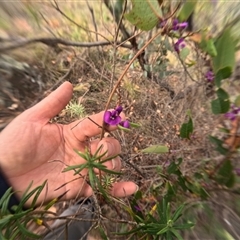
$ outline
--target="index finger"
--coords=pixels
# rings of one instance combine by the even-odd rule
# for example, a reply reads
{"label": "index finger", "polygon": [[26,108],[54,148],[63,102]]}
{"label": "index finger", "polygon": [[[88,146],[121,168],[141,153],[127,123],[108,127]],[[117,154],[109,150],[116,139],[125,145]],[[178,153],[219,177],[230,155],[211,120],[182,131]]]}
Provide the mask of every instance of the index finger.
{"label": "index finger", "polygon": [[[78,120],[73,122],[69,124],[69,126],[75,137],[80,141],[84,141],[88,139],[89,137],[93,137],[98,135],[101,133],[102,129],[103,120],[104,112],[106,111],[102,111],[102,112],[95,114],[85,118],[82,120]],[[117,126],[108,126],[106,130],[113,131],[117,129]],[[125,121],[125,116],[122,112],[120,115],[123,121],[124,119]]]}

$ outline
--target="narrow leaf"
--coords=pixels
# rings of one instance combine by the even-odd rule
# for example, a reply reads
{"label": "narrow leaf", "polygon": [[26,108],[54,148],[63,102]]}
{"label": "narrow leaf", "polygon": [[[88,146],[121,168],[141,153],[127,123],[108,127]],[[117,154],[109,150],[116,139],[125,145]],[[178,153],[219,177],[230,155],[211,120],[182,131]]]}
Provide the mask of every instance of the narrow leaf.
{"label": "narrow leaf", "polygon": [[167,146],[159,145],[153,145],[149,147],[142,150],[141,151],[141,152],[146,153],[167,153],[169,152],[169,148]]}

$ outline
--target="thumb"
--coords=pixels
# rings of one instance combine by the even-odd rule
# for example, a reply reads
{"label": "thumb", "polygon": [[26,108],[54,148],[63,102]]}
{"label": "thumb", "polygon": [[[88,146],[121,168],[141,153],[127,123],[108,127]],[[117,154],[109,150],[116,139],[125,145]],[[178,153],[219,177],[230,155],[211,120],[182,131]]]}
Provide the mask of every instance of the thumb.
{"label": "thumb", "polygon": [[27,109],[29,116],[30,120],[35,121],[33,120],[48,122],[50,118],[54,117],[55,116],[68,104],[71,99],[73,90],[72,85],[70,82],[64,82],[64,83],[54,91],[48,96],[37,104],[28,110]]}

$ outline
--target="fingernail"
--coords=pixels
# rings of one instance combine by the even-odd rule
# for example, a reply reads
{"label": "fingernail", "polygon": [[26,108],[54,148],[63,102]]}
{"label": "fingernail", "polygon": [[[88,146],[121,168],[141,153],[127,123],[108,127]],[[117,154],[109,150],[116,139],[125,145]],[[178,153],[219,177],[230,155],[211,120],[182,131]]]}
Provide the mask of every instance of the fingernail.
{"label": "fingernail", "polygon": [[110,156],[111,156],[113,152],[114,146],[111,141],[107,141],[107,152],[108,150],[107,155]]}
{"label": "fingernail", "polygon": [[114,170],[116,166],[116,161],[114,157],[111,161],[112,161],[112,170]]}
{"label": "fingernail", "polygon": [[134,193],[138,192],[139,191],[139,187],[140,186],[136,185],[136,189]]}
{"label": "fingernail", "polygon": [[100,146],[102,146],[101,152],[100,152],[101,154],[105,153],[107,154],[103,157],[107,157],[112,155],[113,147],[114,147],[112,143],[107,141],[105,143],[101,143],[100,141]]}

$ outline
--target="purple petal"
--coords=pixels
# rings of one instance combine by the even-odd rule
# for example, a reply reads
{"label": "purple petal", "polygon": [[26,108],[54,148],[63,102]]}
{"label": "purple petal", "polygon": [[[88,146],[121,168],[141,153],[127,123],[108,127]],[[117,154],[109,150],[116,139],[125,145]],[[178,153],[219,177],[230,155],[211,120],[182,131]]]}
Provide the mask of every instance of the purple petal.
{"label": "purple petal", "polygon": [[214,80],[214,74],[210,69],[205,75],[206,79],[211,82],[212,81]]}
{"label": "purple petal", "polygon": [[179,53],[179,51],[180,53],[179,46],[175,44],[174,47],[175,51]]}
{"label": "purple petal", "polygon": [[117,106],[115,109],[115,111],[119,112],[117,113],[120,114],[121,113],[123,109],[122,106]]}
{"label": "purple petal", "polygon": [[181,43],[180,46],[181,49],[185,47],[187,45],[185,43]]}
{"label": "purple petal", "polygon": [[119,116],[115,117],[111,117],[113,118],[109,119],[108,124],[111,125],[118,125],[121,121],[121,117]]}
{"label": "purple petal", "polygon": [[167,21],[165,20],[164,20],[160,23],[159,27],[160,25],[160,28],[162,28],[166,25]]}
{"label": "purple petal", "polygon": [[130,128],[130,122],[127,120],[123,121],[122,121],[118,124],[125,128]]}
{"label": "purple petal", "polygon": [[188,27],[188,23],[186,22],[181,22],[183,23],[179,23],[178,26],[179,28],[184,29]]}
{"label": "purple petal", "polygon": [[121,118],[122,117],[118,116],[118,112],[114,110],[112,112],[110,111],[106,111],[104,114],[104,122],[110,125],[117,125],[121,122]]}
{"label": "purple petal", "polygon": [[224,115],[224,116],[232,121],[235,120],[236,116],[237,115],[231,112],[229,112]]}
{"label": "purple petal", "polygon": [[182,38],[178,39],[178,40],[174,45],[174,47],[175,51],[179,53],[180,51],[180,47],[183,48],[185,47],[184,39]]}
{"label": "purple petal", "polygon": [[178,19],[174,19],[172,24],[174,25],[172,26],[176,26],[179,22]]}
{"label": "purple petal", "polygon": [[140,212],[141,212],[141,208],[137,205],[134,206],[135,210],[136,210]]}
{"label": "purple petal", "polygon": [[111,117],[113,117],[113,118],[118,116],[119,115],[118,111],[114,110],[111,112]]}
{"label": "purple petal", "polygon": [[113,114],[109,111],[107,111],[104,113],[104,117],[102,118],[104,118],[104,122],[107,123],[108,123],[111,118],[111,114]]}
{"label": "purple petal", "polygon": [[175,43],[179,45],[184,42],[184,38],[179,38],[177,42]]}

